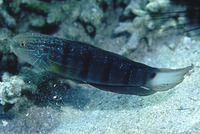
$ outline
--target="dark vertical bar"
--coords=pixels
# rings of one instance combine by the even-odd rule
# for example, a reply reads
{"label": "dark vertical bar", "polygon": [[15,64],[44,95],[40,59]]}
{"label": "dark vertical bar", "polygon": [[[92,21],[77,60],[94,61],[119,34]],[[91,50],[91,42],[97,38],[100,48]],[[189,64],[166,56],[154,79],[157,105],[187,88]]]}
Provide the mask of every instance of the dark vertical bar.
{"label": "dark vertical bar", "polygon": [[145,69],[143,69],[140,75],[141,79],[140,77],[141,83],[142,86],[145,85],[145,84],[147,80],[147,75],[148,71],[145,67]]}
{"label": "dark vertical bar", "polygon": [[90,50],[89,48],[86,54],[84,59],[85,59],[83,63],[82,68],[80,71],[79,76],[83,79],[87,79],[88,74],[91,61],[92,57],[93,57],[92,52],[91,48]]}
{"label": "dark vertical bar", "polygon": [[124,71],[125,74],[123,82],[123,84],[128,84],[126,85],[130,84],[130,79],[131,75],[133,72],[133,66],[129,66],[129,67],[126,72],[126,74]]}
{"label": "dark vertical bar", "polygon": [[[71,53],[71,49],[70,49],[68,44],[66,43],[65,45],[59,46],[59,45],[57,46],[61,48],[59,49],[64,49],[63,52],[64,50],[64,54],[60,56],[62,56],[61,59],[62,57],[61,64],[66,65],[70,64],[68,63],[70,62],[66,60],[71,57],[70,56],[69,54]],[[60,54],[62,53],[57,50],[59,55]]]}
{"label": "dark vertical bar", "polygon": [[107,62],[102,66],[104,69],[104,70],[101,77],[100,81],[103,83],[108,83],[110,80],[110,75],[113,63],[112,57],[111,59],[110,59],[104,62]]}

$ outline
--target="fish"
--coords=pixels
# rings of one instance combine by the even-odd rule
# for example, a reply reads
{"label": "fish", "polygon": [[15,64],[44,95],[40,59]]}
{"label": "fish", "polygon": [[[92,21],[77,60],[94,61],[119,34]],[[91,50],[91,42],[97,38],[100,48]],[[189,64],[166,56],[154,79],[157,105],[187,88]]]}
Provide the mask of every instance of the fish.
{"label": "fish", "polygon": [[11,49],[20,61],[26,62],[32,65],[33,67],[42,69],[42,70],[55,73],[67,79],[73,80],[79,82],[89,84],[102,90],[109,91],[122,94],[137,95],[148,95],[152,94],[156,92],[165,91],[174,87],[183,81],[184,77],[193,67],[193,65],[184,68],[176,69],[159,68],[153,67],[134,61],[130,59],[114,53],[102,49],[94,46],[87,43],[77,41],[73,41],[61,38],[37,33],[23,33],[15,36],[9,40],[9,42]]}

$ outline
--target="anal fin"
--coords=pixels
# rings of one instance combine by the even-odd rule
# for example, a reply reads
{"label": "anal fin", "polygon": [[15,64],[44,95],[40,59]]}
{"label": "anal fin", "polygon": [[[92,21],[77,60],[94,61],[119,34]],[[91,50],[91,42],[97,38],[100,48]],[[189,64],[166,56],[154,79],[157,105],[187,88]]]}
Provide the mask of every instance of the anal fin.
{"label": "anal fin", "polygon": [[141,96],[145,96],[150,95],[156,92],[157,91],[152,90],[148,90],[145,88],[137,86],[115,86],[105,85],[93,84],[89,84],[97,88],[105,91],[109,91],[121,94],[137,95]]}

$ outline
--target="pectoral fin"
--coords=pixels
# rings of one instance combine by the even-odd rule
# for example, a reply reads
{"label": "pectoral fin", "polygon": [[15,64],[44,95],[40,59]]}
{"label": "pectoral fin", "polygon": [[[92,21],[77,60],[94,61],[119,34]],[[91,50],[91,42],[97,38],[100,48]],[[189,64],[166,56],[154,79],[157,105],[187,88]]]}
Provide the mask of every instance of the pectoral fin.
{"label": "pectoral fin", "polygon": [[75,76],[77,69],[74,67],[69,66],[65,65],[62,64],[51,60],[49,60],[51,64],[51,65],[47,70],[58,74],[66,78],[68,78],[73,79]]}

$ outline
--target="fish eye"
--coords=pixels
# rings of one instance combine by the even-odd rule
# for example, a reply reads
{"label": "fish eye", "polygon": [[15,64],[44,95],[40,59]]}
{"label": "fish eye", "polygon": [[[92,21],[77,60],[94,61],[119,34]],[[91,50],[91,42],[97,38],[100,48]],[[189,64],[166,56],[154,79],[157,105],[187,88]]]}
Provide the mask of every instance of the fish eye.
{"label": "fish eye", "polygon": [[25,42],[21,42],[20,45],[22,47],[24,47],[26,45]]}

